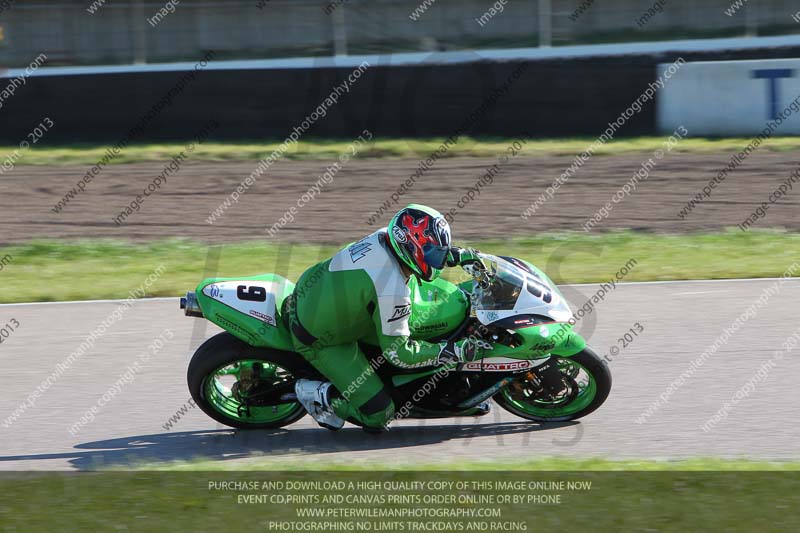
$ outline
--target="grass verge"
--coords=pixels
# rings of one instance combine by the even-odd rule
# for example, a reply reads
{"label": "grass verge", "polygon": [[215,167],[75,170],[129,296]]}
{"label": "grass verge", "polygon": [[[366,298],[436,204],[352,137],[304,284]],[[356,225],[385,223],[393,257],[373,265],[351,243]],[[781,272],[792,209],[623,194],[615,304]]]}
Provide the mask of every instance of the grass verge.
{"label": "grass verge", "polygon": [[[107,145],[72,145],[68,146],[39,146],[31,147],[22,152],[17,164],[58,166],[69,165],[93,165],[105,155]],[[281,144],[283,140],[265,140],[260,142],[247,141],[235,142],[208,142],[195,148],[190,157],[195,161],[254,161],[268,156]],[[405,158],[418,159],[427,157],[443,142],[445,138],[411,139],[389,138],[375,140],[360,149],[356,158]],[[344,153],[350,154],[351,140],[306,139],[290,146],[283,157],[292,160],[314,160],[335,158]],[[549,155],[575,156],[588,148],[596,139],[587,137],[558,139],[531,139],[521,146],[521,155],[531,157]],[[493,157],[505,152],[515,138],[477,138],[463,137],[441,157]],[[185,143],[167,143],[131,145],[123,150],[110,164],[122,164],[151,161],[166,161],[185,148]],[[751,139],[739,138],[691,138],[682,140],[672,151],[683,153],[739,152]],[[635,137],[613,140],[596,150],[595,155],[620,155],[653,151],[663,147],[664,137]],[[761,148],[768,151],[787,151],[800,149],[800,137],[775,137]],[[19,148],[12,146],[0,146],[0,153],[12,153]]]}
{"label": "grass verge", "polygon": [[749,471],[587,471],[579,461],[566,471],[456,471],[428,472],[416,470],[394,471],[379,470],[307,472],[276,471],[244,472],[105,472],[82,474],[5,474],[0,477],[0,488],[4,495],[0,517],[8,531],[80,531],[91,530],[186,531],[240,530],[281,531],[797,531],[800,526],[800,477],[797,472]]}
{"label": "grass verge", "polygon": [[[208,261],[213,256],[208,245],[184,240],[169,240],[144,244],[98,240],[70,242],[40,241],[0,248],[0,303],[125,298],[153,272],[163,265],[163,274],[148,287],[147,296],[178,296],[194,288],[203,277],[237,277],[277,271],[294,280],[309,266],[333,254],[338,247],[326,245],[295,245],[258,242],[229,244],[219,248],[219,262]],[[718,233],[673,235],[624,232],[593,235],[564,233],[497,241],[484,241],[470,243],[485,252],[514,256],[529,260],[544,270],[558,283],[608,282],[625,265],[636,260],[623,281],[779,277],[800,255],[800,234],[768,231],[748,232],[728,231]]]}
{"label": "grass verge", "polygon": [[[259,457],[243,461],[229,462],[214,460],[203,460],[140,464],[133,468],[138,471],[203,472],[265,472],[282,471],[305,472],[321,471],[332,472],[435,471],[439,472],[478,471],[579,472],[790,472],[800,472],[800,461],[773,461],[744,459],[700,458],[673,460],[632,459],[626,460],[614,460],[595,458],[543,457],[514,461],[505,460],[453,461],[439,463],[362,461],[356,463],[350,460],[334,460],[305,455],[295,459],[283,457],[279,459]],[[113,466],[110,471],[128,471],[127,466],[124,470]]]}

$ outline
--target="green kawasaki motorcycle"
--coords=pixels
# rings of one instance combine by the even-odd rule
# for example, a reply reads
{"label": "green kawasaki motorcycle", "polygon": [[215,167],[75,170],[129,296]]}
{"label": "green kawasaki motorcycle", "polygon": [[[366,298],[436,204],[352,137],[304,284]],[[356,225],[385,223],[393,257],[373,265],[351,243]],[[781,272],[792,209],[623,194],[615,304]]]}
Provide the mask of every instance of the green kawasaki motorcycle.
{"label": "green kawasaki motorcycle", "polygon": [[[481,358],[444,367],[407,370],[395,367],[385,360],[377,346],[362,345],[375,370],[392,391],[399,416],[407,418],[437,418],[474,415],[477,405],[491,398],[503,408],[520,417],[537,422],[564,421],[580,418],[596,410],[606,400],[612,384],[608,366],[590,349],[569,323],[572,314],[561,292],[543,272],[531,264],[515,258],[480,254],[484,265],[469,265],[464,269],[471,277],[458,285],[439,278],[431,282],[410,280],[412,299],[411,329],[413,338],[434,342],[471,337],[492,348],[483,350]],[[258,429],[282,427],[296,422],[307,413],[293,393],[296,379],[325,379],[292,348],[289,331],[280,312],[284,300],[295,288],[292,282],[274,273],[244,278],[215,278],[203,280],[194,292],[189,292],[180,304],[186,315],[205,318],[227,330],[207,340],[194,354],[188,369],[188,383],[193,400],[210,417],[230,427]]]}

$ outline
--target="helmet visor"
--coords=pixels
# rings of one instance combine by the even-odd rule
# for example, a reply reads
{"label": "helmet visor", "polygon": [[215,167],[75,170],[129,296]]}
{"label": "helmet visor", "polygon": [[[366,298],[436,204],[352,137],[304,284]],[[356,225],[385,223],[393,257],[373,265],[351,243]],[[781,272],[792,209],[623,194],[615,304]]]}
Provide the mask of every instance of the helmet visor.
{"label": "helmet visor", "polygon": [[444,268],[450,250],[450,246],[437,246],[427,242],[423,247],[423,256],[425,261],[430,267],[440,270]]}

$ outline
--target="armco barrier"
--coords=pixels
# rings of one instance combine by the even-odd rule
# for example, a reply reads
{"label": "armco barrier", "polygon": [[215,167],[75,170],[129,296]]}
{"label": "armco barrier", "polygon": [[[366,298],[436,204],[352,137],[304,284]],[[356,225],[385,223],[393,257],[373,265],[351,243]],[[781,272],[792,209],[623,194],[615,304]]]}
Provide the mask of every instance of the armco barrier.
{"label": "armco barrier", "polygon": [[[308,132],[308,136],[355,137],[366,128],[378,136],[448,136],[499,87],[521,63],[484,61],[464,64],[387,67],[372,65],[330,111]],[[221,123],[214,139],[285,138],[327,95],[353,71],[349,68],[317,68],[313,69],[207,70],[199,73],[172,101],[172,105],[153,117],[132,142],[187,138],[211,118]],[[653,64],[632,64],[623,58],[603,61],[590,60],[530,62],[505,93],[470,128],[469,135],[596,135],[645,89],[653,77]],[[45,114],[59,126],[47,134],[47,143],[97,142],[112,143],[125,135],[178,81],[182,72],[147,72],[137,73],[30,77],[0,111],[0,142],[16,145]],[[654,130],[655,110],[651,105],[625,128],[624,134],[641,134]]]}

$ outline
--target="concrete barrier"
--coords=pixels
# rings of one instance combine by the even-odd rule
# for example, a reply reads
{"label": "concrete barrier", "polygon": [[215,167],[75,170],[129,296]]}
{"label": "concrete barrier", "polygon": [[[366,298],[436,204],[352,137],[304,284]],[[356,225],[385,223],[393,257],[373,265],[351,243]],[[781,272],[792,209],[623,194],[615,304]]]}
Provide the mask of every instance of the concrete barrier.
{"label": "concrete barrier", "polygon": [[751,136],[763,131],[770,121],[778,123],[776,135],[800,135],[800,114],[792,109],[792,104],[800,95],[800,59],[774,59],[770,60],[724,61],[686,63],[661,93],[657,105],[657,118],[658,130],[662,133],[670,132],[680,125],[686,126],[692,136]]}

